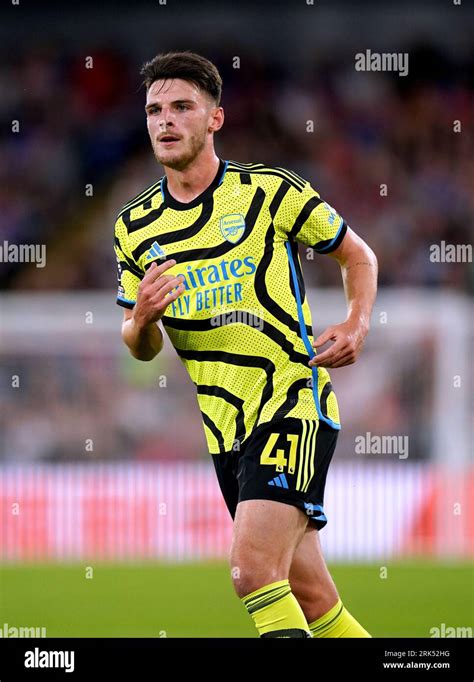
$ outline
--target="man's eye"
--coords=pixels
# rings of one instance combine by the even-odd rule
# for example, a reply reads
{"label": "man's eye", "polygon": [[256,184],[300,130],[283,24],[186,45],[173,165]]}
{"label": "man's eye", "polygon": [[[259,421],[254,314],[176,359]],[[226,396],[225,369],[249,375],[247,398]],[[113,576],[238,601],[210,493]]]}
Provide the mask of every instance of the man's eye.
{"label": "man's eye", "polygon": [[187,106],[183,104],[176,105],[178,106],[178,109],[183,110],[187,110],[188,108]]}

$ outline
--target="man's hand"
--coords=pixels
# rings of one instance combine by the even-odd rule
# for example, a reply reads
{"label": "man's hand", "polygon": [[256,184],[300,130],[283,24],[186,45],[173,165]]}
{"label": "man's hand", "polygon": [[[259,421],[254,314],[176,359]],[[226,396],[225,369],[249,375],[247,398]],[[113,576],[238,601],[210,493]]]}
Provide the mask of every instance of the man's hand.
{"label": "man's hand", "polygon": [[178,277],[172,277],[163,273],[177,263],[174,259],[158,265],[154,261],[142,279],[138,289],[137,298],[133,311],[125,309],[122,327],[122,337],[134,358],[144,361],[150,361],[160,352],[163,346],[163,336],[159,327],[156,323],[163,315],[168,305],[184,292],[183,280]]}
{"label": "man's hand", "polygon": [[362,348],[366,336],[368,332],[368,328],[361,325],[359,321],[354,322],[348,319],[346,322],[329,327],[313,341],[314,348],[320,347],[330,340],[335,342],[322,353],[318,354],[308,362],[310,367],[317,366],[329,368],[336,368],[345,366],[355,362]]}
{"label": "man's hand", "polygon": [[333,341],[332,345],[309,361],[309,366],[319,366],[329,368],[338,368],[354,363],[360,354],[365,338],[369,332],[370,317],[376,294],[378,265],[376,256],[372,250],[351,228],[347,226],[347,232],[338,248],[328,254],[340,264],[348,308],[346,322],[329,327],[313,341],[313,346],[317,348],[322,346],[329,341]]}
{"label": "man's hand", "polygon": [[185,291],[182,276],[174,277],[163,274],[177,263],[172,259],[159,265],[153,262],[145,274],[138,288],[137,301],[133,310],[133,316],[134,322],[138,329],[143,329],[148,325],[156,322],[163,316],[168,305],[179,297]]}

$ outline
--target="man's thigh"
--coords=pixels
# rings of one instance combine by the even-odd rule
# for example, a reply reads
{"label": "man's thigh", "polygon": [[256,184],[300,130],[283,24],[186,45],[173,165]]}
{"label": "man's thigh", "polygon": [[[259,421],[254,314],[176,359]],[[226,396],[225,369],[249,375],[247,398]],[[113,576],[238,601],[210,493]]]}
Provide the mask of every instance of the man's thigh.
{"label": "man's thigh", "polygon": [[303,538],[308,521],[307,516],[294,506],[275,501],[263,499],[242,501],[238,503],[234,522],[231,554],[233,561],[247,565],[251,564],[256,571],[259,566],[264,573],[271,566],[278,571],[287,575],[290,567],[295,549]]}
{"label": "man's thigh", "polygon": [[327,471],[336,445],[338,432],[319,422],[288,418],[264,424],[257,428],[243,445],[240,451],[213,456],[221,489],[234,523],[233,539],[231,555],[234,561],[245,562],[271,561],[275,565],[290,565],[294,551],[302,539],[308,520],[313,528],[321,528],[327,523],[323,508],[323,498]]}

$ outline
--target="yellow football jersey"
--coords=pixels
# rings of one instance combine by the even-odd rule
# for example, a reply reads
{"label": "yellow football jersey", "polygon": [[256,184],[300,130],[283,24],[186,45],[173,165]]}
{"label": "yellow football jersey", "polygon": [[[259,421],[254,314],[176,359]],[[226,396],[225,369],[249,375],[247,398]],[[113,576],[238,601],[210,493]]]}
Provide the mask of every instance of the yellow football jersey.
{"label": "yellow football jersey", "polygon": [[307,366],[309,359],[314,356],[311,315],[306,298],[297,245],[299,241],[323,254],[333,251],[341,242],[347,229],[344,219],[325,202],[306,180],[289,170],[257,163],[241,163],[221,160],[214,182],[190,203],[179,202],[168,192],[166,175],[124,206],[115,224],[115,244],[119,283],[117,304],[133,309],[140,280],[152,262],[174,258],[177,264],[165,274],[183,276],[185,292],[168,306],[162,320],[163,326],[195,385],[210,453],[228,452],[246,440],[254,428],[263,423],[288,417],[322,420],[335,429],[340,429],[338,404],[327,369]]}

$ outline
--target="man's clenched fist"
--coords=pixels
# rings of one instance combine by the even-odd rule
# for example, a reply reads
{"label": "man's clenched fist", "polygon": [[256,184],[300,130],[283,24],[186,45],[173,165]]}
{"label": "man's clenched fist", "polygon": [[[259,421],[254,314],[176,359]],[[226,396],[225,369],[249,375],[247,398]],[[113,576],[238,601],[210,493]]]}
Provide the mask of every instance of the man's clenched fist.
{"label": "man's clenched fist", "polygon": [[163,316],[168,305],[179,297],[184,291],[183,276],[174,277],[172,276],[163,274],[177,263],[173,258],[159,265],[154,261],[145,274],[138,288],[137,301],[134,308],[133,313],[135,323],[140,329],[151,323],[156,322]]}

